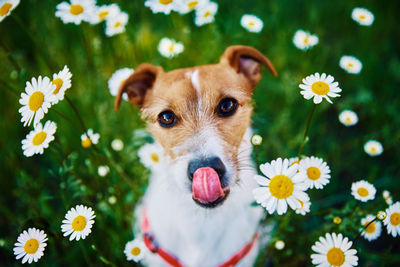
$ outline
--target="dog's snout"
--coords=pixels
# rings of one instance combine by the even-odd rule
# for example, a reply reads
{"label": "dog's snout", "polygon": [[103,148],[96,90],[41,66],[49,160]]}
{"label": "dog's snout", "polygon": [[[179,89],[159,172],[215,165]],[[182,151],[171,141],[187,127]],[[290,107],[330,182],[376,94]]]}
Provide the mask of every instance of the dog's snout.
{"label": "dog's snout", "polygon": [[188,167],[188,176],[190,180],[192,180],[194,174],[197,169],[204,167],[210,167],[214,169],[217,173],[221,180],[224,176],[226,172],[226,170],[225,166],[219,157],[209,157],[211,158],[201,159],[195,159],[190,161]]}

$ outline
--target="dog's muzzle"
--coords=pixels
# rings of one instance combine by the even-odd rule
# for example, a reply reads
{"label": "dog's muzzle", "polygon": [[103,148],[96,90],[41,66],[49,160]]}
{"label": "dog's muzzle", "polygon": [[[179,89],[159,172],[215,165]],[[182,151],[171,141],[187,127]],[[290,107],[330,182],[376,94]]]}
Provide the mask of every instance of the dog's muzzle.
{"label": "dog's muzzle", "polygon": [[225,178],[226,170],[225,166],[221,160],[217,157],[213,157],[209,158],[203,159],[198,159],[190,161],[188,168],[188,177],[192,182],[192,197],[195,202],[200,205],[204,207],[214,207],[223,202],[226,198],[229,192],[229,188],[226,184]]}

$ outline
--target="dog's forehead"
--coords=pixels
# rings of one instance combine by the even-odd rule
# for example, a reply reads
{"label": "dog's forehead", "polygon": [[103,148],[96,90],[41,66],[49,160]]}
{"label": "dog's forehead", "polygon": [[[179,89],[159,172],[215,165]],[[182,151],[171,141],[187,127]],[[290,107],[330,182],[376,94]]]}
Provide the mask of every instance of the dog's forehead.
{"label": "dog's forehead", "polygon": [[225,95],[237,96],[239,97],[248,93],[246,80],[230,68],[219,64],[214,65],[206,65],[179,69],[168,72],[162,73],[158,76],[152,89],[145,102],[145,106],[153,105],[157,103],[166,105],[186,105],[192,102],[197,102],[199,97],[202,97],[209,101],[216,100]]}

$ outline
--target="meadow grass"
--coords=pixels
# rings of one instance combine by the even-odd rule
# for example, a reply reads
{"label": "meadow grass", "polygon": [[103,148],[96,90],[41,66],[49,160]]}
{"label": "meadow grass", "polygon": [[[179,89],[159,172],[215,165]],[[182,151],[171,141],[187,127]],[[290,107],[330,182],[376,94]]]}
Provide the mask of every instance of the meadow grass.
{"label": "meadow grass", "polygon": [[[267,1],[218,1],[219,7],[214,23],[198,27],[193,24],[193,14],[182,15],[173,12],[169,15],[154,14],[139,1],[115,1],[130,17],[125,33],[106,38],[103,24],[64,24],[54,14],[59,1],[41,0],[21,1],[11,15],[0,23],[0,87],[3,94],[0,100],[0,172],[0,258],[3,265],[17,266],[12,249],[19,233],[31,226],[45,230],[49,239],[45,254],[37,265],[48,266],[109,264],[119,266],[128,265],[123,250],[125,243],[133,239],[133,210],[146,189],[149,172],[139,161],[137,150],[152,138],[136,131],[144,128],[138,109],[124,101],[119,112],[113,111],[114,99],[109,93],[107,81],[115,70],[125,67],[136,68],[142,61],[162,66],[166,71],[196,65],[216,63],[227,46],[237,44],[253,46],[265,54],[273,63],[279,73],[277,79],[264,70],[263,78],[255,91],[253,125],[254,131],[262,136],[264,141],[257,149],[257,164],[267,162],[279,157],[296,157],[301,143],[307,119],[314,103],[301,97],[298,86],[303,78],[316,72],[332,74],[342,89],[342,96],[334,100],[334,104],[323,102],[317,106],[302,154],[322,157],[331,167],[331,181],[324,189],[310,191],[311,211],[307,216],[298,215],[291,211],[282,216],[270,215],[264,222],[274,225],[271,240],[258,259],[257,266],[263,266],[267,261],[276,266],[310,266],[311,245],[325,232],[340,232],[351,238],[357,237],[361,217],[387,208],[381,192],[389,189],[395,201],[399,199],[400,188],[398,151],[400,136],[400,101],[398,91],[400,84],[399,32],[396,10],[400,10],[399,1],[301,1],[297,0]],[[71,87],[65,94],[77,109],[82,119],[81,123],[71,105],[65,100],[51,108],[43,121],[50,120],[57,122],[56,137],[44,154],[26,158],[20,144],[30,129],[21,126],[18,101],[27,81],[40,75],[50,77],[62,69],[66,64],[73,74]],[[382,237],[372,243],[360,237],[354,246],[358,250],[359,266],[400,266],[399,237],[393,238],[383,229]],[[60,226],[66,212],[78,203],[92,207],[97,215],[92,233],[84,240],[72,243],[62,236]],[[375,200],[365,203],[355,200],[351,194],[351,183],[362,179],[367,180],[378,188]],[[162,37],[169,37],[184,43],[184,52],[172,59],[162,57],[157,50],[158,43]],[[318,35],[320,43],[308,51],[299,50],[293,45],[292,38],[297,29],[307,30]],[[363,27],[355,23],[350,16],[352,9],[360,4],[375,13],[375,21],[371,27]],[[254,14],[263,20],[265,26],[260,34],[251,33],[240,27],[240,18],[244,13]],[[348,74],[338,66],[341,55],[354,55],[362,61],[363,69],[359,75]],[[101,134],[99,144],[89,149],[82,148],[80,137],[86,127]],[[352,109],[358,113],[359,123],[352,127],[344,127],[337,118],[342,109]],[[371,157],[363,151],[364,142],[374,138],[382,142],[385,151],[378,157]],[[123,140],[125,146],[121,152],[113,151],[110,145],[115,138]],[[96,173],[99,165],[108,165],[111,171],[105,178]],[[286,243],[284,250],[277,250],[274,246],[276,240],[282,240]],[[336,215],[343,220],[339,225],[331,221]],[[114,205],[108,201],[113,195],[117,200]],[[110,1],[98,1],[99,5]]]}

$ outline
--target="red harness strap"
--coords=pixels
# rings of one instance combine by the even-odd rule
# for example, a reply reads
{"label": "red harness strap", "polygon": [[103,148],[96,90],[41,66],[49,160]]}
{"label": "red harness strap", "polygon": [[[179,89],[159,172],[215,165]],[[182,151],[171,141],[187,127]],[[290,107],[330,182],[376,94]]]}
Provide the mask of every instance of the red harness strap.
{"label": "red harness strap", "polygon": [[[171,266],[176,267],[185,267],[175,256],[163,249],[159,247],[150,231],[150,227],[148,218],[146,213],[144,210],[143,214],[143,218],[141,227],[142,232],[144,235],[143,239],[144,243],[149,250],[153,253],[158,255],[167,263]],[[245,245],[242,249],[235,254],[228,260],[217,266],[220,267],[233,267],[250,252],[259,236],[257,231],[251,241]]]}

